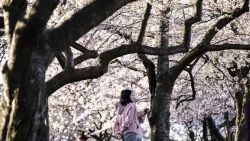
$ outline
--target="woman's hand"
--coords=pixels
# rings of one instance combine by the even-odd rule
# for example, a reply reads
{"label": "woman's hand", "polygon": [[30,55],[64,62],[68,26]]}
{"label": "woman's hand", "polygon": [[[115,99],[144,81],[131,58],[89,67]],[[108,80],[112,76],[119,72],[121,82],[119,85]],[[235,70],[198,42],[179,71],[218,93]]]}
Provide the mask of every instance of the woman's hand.
{"label": "woman's hand", "polygon": [[149,113],[149,109],[147,107],[146,109],[145,107],[144,112],[145,115]]}
{"label": "woman's hand", "polygon": [[118,133],[116,136],[119,140],[122,138],[122,135]]}

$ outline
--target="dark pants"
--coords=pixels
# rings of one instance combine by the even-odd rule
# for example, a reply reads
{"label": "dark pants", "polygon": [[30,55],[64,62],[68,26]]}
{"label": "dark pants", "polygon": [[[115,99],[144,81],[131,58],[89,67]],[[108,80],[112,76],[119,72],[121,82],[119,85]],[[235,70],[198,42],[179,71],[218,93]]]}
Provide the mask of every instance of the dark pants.
{"label": "dark pants", "polygon": [[135,133],[129,132],[130,133],[125,133],[123,136],[124,141],[142,141],[140,137]]}

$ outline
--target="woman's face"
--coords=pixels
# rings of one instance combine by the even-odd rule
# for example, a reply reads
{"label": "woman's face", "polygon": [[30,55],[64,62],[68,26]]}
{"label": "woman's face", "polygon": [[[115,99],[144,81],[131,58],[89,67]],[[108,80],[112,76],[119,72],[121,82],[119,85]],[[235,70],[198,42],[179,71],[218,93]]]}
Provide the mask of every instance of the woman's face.
{"label": "woman's face", "polygon": [[120,102],[125,102],[125,99],[120,98]]}

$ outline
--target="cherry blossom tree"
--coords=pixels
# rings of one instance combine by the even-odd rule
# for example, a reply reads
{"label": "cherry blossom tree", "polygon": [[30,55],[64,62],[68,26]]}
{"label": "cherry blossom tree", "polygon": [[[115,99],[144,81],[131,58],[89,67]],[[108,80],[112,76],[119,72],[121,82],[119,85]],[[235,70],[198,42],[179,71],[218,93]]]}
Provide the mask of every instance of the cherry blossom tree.
{"label": "cherry blossom tree", "polygon": [[[194,5],[195,11],[193,15],[189,15],[187,21],[185,16],[183,40],[180,44],[169,44],[167,35],[168,31],[167,28],[172,26],[165,24],[171,21],[161,20],[160,41],[159,49],[144,42],[150,41],[145,35],[151,5],[161,6],[165,7],[160,10],[164,18],[169,11],[168,3],[158,1],[148,4],[141,26],[137,31],[134,40],[127,40],[127,34],[122,34],[125,40],[117,40],[116,46],[112,46],[105,51],[101,42],[97,48],[88,48],[83,45],[81,37],[85,35],[95,35],[93,29],[106,20],[109,24],[99,26],[105,29],[113,29],[110,25],[114,20],[115,16],[113,15],[117,10],[130,3],[130,8],[142,3],[146,5],[146,1],[139,1],[132,4],[133,0],[105,0],[87,1],[85,6],[69,14],[63,22],[58,25],[53,25],[53,18],[51,16],[55,8],[63,7],[65,1],[60,2],[57,0],[50,1],[42,0],[36,0],[32,6],[27,6],[27,2],[22,0],[12,1],[3,0],[5,31],[9,53],[8,60],[3,69],[4,87],[4,91],[1,102],[0,123],[0,128],[1,140],[32,140],[36,141],[45,140],[49,140],[48,131],[48,97],[57,90],[67,84],[79,81],[97,78],[103,75],[109,70],[110,64],[114,59],[128,54],[139,53],[139,57],[143,62],[146,69],[149,80],[149,86],[151,94],[151,104],[150,125],[152,128],[151,140],[169,140],[169,130],[170,126],[169,121],[170,113],[169,108],[175,82],[183,70],[187,69],[195,63],[191,63],[198,57],[206,52],[230,49],[237,49],[248,50],[250,45],[239,43],[227,43],[217,44],[212,41],[220,30],[227,26],[230,22],[248,12],[248,6],[249,2],[247,0],[232,8],[231,11],[225,13],[221,12],[222,16],[213,20],[208,30],[193,43],[191,39],[196,38],[192,36],[192,25],[198,22],[203,22],[210,19],[202,14],[203,10],[202,6],[203,2],[199,0]],[[55,75],[45,79],[45,73],[52,61],[56,57],[63,69]],[[157,73],[154,73],[154,66],[145,54],[154,55],[158,55]],[[177,54],[178,53],[183,53],[178,61],[171,66],[168,59],[169,55]],[[79,55],[75,56],[73,50],[77,50]],[[96,60],[91,63],[87,63],[91,58]],[[118,35],[121,35],[120,31],[113,30]],[[53,13],[57,16],[62,13]],[[48,25],[49,19],[52,24]],[[128,22],[131,19],[124,19]],[[134,11],[139,10],[134,7]],[[79,66],[83,63],[84,67]],[[137,12],[131,12],[132,15]],[[67,109],[63,111],[67,113]]]}

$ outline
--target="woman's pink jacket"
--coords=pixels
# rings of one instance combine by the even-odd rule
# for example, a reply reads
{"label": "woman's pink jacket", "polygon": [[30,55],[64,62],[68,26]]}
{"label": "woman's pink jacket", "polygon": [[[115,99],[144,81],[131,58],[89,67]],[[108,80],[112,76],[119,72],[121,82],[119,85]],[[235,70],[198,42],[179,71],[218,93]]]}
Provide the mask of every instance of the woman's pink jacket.
{"label": "woman's pink jacket", "polygon": [[116,117],[113,129],[114,134],[116,135],[121,134],[119,135],[123,135],[126,133],[131,132],[135,133],[140,136],[142,136],[142,130],[140,126],[140,123],[144,123],[143,122],[145,118],[145,114],[138,114],[137,108],[135,103],[130,103],[125,106],[122,106],[119,102],[117,105],[117,110]]}

